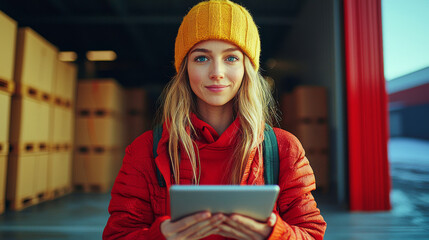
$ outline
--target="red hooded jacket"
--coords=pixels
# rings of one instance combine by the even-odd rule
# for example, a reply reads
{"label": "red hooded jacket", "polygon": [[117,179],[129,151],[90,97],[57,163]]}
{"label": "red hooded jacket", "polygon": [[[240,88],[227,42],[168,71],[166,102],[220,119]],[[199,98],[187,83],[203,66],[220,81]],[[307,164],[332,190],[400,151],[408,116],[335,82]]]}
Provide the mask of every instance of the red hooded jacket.
{"label": "red hooded jacket", "polygon": [[[154,159],[152,150],[153,146],[153,134],[151,130],[143,134],[127,147],[122,167],[116,179],[111,193],[112,197],[109,206],[110,217],[103,233],[103,239],[165,239],[160,230],[160,225],[164,220],[169,219],[169,201],[168,190],[174,180],[172,176],[168,154],[168,131],[164,131],[157,149],[158,157]],[[279,155],[279,181],[280,191],[274,212],[277,214],[277,220],[269,239],[323,239],[326,224],[311,193],[315,188],[315,178],[300,142],[290,133],[281,129],[273,128],[278,141]],[[237,118],[220,137],[211,126],[192,115],[192,122],[200,137],[196,140],[201,161],[202,175],[201,179],[217,179],[210,174],[214,171],[204,171],[203,159],[207,162],[230,158],[234,150],[234,144],[239,136],[239,130],[240,124]],[[180,184],[192,184],[193,174],[189,159],[181,154],[180,173]],[[157,166],[163,175],[171,178],[165,178],[167,187],[161,188],[158,183],[155,170]],[[226,239],[220,236],[213,235],[205,239]],[[201,181],[200,184],[212,184]],[[252,160],[258,162],[257,156]],[[249,173],[245,172],[248,178]]]}

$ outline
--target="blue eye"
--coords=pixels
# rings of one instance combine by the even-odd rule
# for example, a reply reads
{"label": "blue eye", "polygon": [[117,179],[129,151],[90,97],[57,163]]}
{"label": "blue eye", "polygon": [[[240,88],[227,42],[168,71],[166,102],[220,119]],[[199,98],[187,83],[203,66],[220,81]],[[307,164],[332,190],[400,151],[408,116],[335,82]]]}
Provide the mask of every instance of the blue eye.
{"label": "blue eye", "polygon": [[231,62],[239,61],[238,60],[238,58],[234,56],[231,56],[227,57],[226,61]]}
{"label": "blue eye", "polygon": [[208,60],[208,58],[204,56],[197,56],[199,57],[195,57],[194,60],[196,62],[204,62]]}

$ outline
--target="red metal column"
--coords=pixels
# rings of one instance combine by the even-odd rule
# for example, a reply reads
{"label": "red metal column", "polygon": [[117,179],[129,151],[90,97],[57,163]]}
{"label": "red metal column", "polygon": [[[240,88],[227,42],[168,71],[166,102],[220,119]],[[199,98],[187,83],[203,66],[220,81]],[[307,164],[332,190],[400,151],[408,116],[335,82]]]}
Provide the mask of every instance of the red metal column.
{"label": "red metal column", "polygon": [[388,129],[387,96],[385,85],[383,62],[381,13],[381,0],[344,0],[345,53],[347,100],[348,128],[349,174],[350,207],[352,211],[366,211],[387,210],[391,208],[389,195],[391,186],[387,153]]}

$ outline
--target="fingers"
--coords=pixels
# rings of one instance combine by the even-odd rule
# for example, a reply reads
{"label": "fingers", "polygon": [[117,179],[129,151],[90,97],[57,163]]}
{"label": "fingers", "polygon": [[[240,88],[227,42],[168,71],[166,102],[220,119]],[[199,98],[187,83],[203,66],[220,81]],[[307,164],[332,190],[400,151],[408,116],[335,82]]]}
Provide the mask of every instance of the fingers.
{"label": "fingers", "polygon": [[244,229],[249,231],[254,232],[261,234],[264,232],[266,225],[265,223],[261,223],[256,221],[252,219],[241,215],[235,214],[230,217],[232,223],[237,224],[235,225],[241,229]]}
{"label": "fingers", "polygon": [[274,213],[272,213],[267,222],[268,226],[270,227],[274,227],[275,224],[277,219],[277,215]]}
{"label": "fingers", "polygon": [[176,232],[182,231],[197,223],[206,219],[208,219],[211,217],[211,213],[207,212],[201,212],[203,213],[198,213],[184,218],[180,220],[173,223],[172,222],[172,226]]}
{"label": "fingers", "polygon": [[222,224],[223,220],[224,222],[226,218],[223,214],[217,214],[210,219],[209,223],[203,226],[199,229],[192,235],[188,238],[191,239],[198,239],[203,238],[210,235],[218,233],[221,230],[217,227]]}
{"label": "fingers", "polygon": [[204,212],[202,213],[198,213],[187,217],[182,219],[175,222],[171,222],[170,220],[167,220],[162,223],[160,227],[163,234],[166,238],[173,236],[179,233],[193,225],[199,222],[201,222],[205,220],[210,218],[211,214],[208,212]]}
{"label": "fingers", "polygon": [[270,216],[267,223],[261,223],[254,220],[254,219],[243,216],[235,214],[230,217],[226,219],[224,223],[220,227],[224,236],[228,236],[225,233],[232,235],[236,237],[242,238],[244,234],[246,239],[264,239],[268,237],[273,227],[269,225],[275,225],[276,216],[275,214]]}
{"label": "fingers", "polygon": [[273,212],[266,223],[261,223],[251,218],[236,214],[228,217],[222,214],[218,214],[213,216],[208,212],[204,212],[202,213],[198,213],[182,219],[176,222],[171,222],[168,220],[161,224],[161,231],[166,238],[179,239],[199,239],[214,234],[218,234],[227,237],[239,239],[264,239],[269,236],[273,226],[275,225],[277,217]]}
{"label": "fingers", "polygon": [[221,230],[219,233],[221,235],[225,237],[237,239],[256,239],[246,234],[241,231],[230,226],[226,224],[222,224],[217,227]]}
{"label": "fingers", "polygon": [[198,235],[199,236],[194,236],[190,239],[201,239],[209,236],[214,234],[218,234],[220,231],[220,229],[218,228],[212,228],[211,230],[205,233],[200,236]]}

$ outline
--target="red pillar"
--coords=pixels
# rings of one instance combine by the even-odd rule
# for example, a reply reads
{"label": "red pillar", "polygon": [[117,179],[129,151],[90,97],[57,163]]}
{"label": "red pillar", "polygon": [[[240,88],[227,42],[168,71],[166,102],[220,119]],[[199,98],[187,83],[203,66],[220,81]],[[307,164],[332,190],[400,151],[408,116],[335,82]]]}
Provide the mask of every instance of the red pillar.
{"label": "red pillar", "polygon": [[381,0],[344,0],[345,53],[347,100],[349,166],[349,179],[350,207],[352,211],[366,211],[387,210],[391,208],[389,195],[391,186],[387,153],[388,129],[387,96],[385,84],[383,61],[381,10]]}

